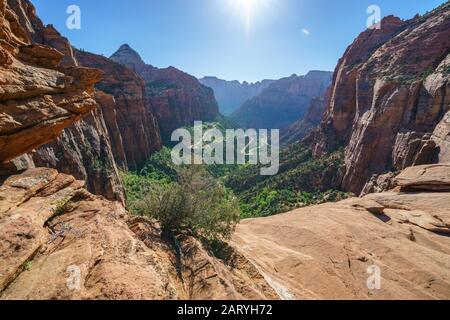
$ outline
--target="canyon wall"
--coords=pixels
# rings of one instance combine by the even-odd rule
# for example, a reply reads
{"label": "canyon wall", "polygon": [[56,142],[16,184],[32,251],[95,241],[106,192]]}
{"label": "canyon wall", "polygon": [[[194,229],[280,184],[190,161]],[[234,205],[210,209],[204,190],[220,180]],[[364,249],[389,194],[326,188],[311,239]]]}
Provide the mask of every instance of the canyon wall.
{"label": "canyon wall", "polygon": [[122,45],[118,51],[111,56],[111,59],[128,67],[142,77],[145,81],[148,99],[152,107],[152,111],[157,119],[160,129],[162,138],[165,143],[170,142],[171,135],[174,130],[187,126],[192,126],[195,121],[214,121],[219,114],[219,108],[212,89],[201,84],[196,78],[173,67],[161,69],[145,64],[137,52],[128,45]]}
{"label": "canyon wall", "polygon": [[99,69],[96,90],[93,98],[100,107],[93,111],[83,120],[74,124],[65,130],[59,137],[31,153],[26,162],[26,166],[50,167],[74,176],[78,179],[86,181],[88,190],[96,194],[101,194],[111,200],[124,201],[124,191],[119,175],[119,168],[134,170],[145,163],[152,153],[160,149],[161,143],[158,125],[146,97],[145,85],[141,78],[132,71],[123,66],[103,57],[73,49],[68,40],[60,35],[58,31],[52,26],[44,26],[35,13],[34,7],[27,1],[10,1],[10,5],[17,15],[20,24],[26,26],[25,32],[33,43],[37,43],[56,49],[62,56],[60,64],[69,68],[81,66]]}
{"label": "canyon wall", "polygon": [[450,3],[448,2],[432,12],[407,21],[390,16],[382,20],[381,29],[365,30],[346,51],[336,69],[325,115],[319,130],[315,135],[313,144],[314,154],[319,156],[345,146],[345,174],[342,188],[357,193],[361,192],[367,181],[379,175],[401,170],[409,166],[448,161],[449,148],[450,74]]}

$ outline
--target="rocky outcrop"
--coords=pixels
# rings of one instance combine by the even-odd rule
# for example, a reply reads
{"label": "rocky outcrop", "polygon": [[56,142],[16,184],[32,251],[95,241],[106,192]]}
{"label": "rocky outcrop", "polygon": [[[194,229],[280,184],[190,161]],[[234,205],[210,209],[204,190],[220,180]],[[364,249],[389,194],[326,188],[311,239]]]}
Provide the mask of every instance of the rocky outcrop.
{"label": "rocky outcrop", "polygon": [[[94,99],[101,106],[95,111],[86,110],[87,117],[68,128],[56,139],[59,134],[51,136],[52,141],[31,154],[32,161],[28,161],[27,167],[50,167],[73,176],[77,179],[86,181],[89,191],[103,195],[111,200],[124,201],[124,192],[117,167],[135,169],[142,165],[150,156],[161,147],[159,129],[146,98],[145,85],[140,77],[126,68],[105,58],[73,49],[68,40],[60,35],[53,26],[44,26],[35,13],[34,7],[27,0],[11,1],[13,10],[17,15],[20,25],[27,26],[24,31],[38,48],[43,45],[55,48],[61,65],[71,68],[82,65],[102,70],[101,82],[99,70],[97,89]],[[55,63],[50,60],[52,56],[43,51],[37,51],[37,58],[31,55],[31,49],[26,49],[21,55],[29,60],[45,59],[44,63],[50,66]]]}
{"label": "rocky outcrop", "polygon": [[292,75],[291,77],[281,79],[272,84],[259,95],[249,100],[240,107],[230,118],[244,128],[269,129],[284,129],[288,127],[305,116],[308,111],[313,99],[318,98],[323,96],[331,82],[332,77],[332,73],[321,71],[311,71],[307,75],[303,76]]}
{"label": "rocky outcrop", "polygon": [[76,59],[79,64],[99,69],[103,72],[102,80],[95,86],[97,90],[95,98],[100,107],[84,121],[67,130],[59,139],[40,149],[33,156],[36,166],[49,166],[57,169],[62,172],[73,175],[78,179],[87,181],[88,190],[96,194],[105,195],[108,199],[123,201],[124,193],[118,172],[118,167],[134,170],[142,166],[150,156],[161,148],[161,142],[158,125],[153,115],[146,97],[145,85],[141,78],[129,69],[104,57],[85,52],[75,51]]}
{"label": "rocky outcrop", "polygon": [[170,247],[162,241],[158,225],[147,219],[130,216],[120,203],[107,201],[84,190],[83,183],[54,169],[30,169],[19,175],[9,177],[0,187],[0,299],[199,299],[276,299],[277,294],[253,265],[238,253],[231,250],[227,263],[212,257],[200,244],[193,240],[185,242],[183,249],[192,254],[186,256],[180,270],[176,268],[176,260]]}
{"label": "rocky outcrop", "polygon": [[248,100],[260,94],[276,80],[264,80],[253,83],[234,81],[229,81],[217,78],[218,77],[205,77],[198,80],[202,83],[202,84],[213,89],[215,97],[219,105],[220,112],[226,116],[230,115],[240,107]]}
{"label": "rocky outcrop", "polygon": [[[449,299],[450,293],[450,192],[434,192],[434,187],[430,189],[422,188],[422,192],[390,192],[373,194],[361,199],[353,198],[337,203],[309,207],[273,217],[245,220],[237,228],[232,244],[240,249],[244,256],[255,264],[260,271],[285,299]],[[381,277],[379,290],[367,286],[375,284],[373,276],[378,269]],[[431,166],[422,169],[426,174],[435,169]],[[448,177],[442,180],[442,184],[447,186],[450,181]],[[416,183],[420,183],[424,177],[418,177]]]}
{"label": "rocky outcrop", "polygon": [[443,191],[450,191],[450,164],[437,164],[435,165],[427,165],[412,167],[405,170],[394,179],[395,185],[400,187],[403,189]]}
{"label": "rocky outcrop", "polygon": [[160,129],[162,138],[164,142],[170,142],[171,135],[174,130],[187,126],[192,126],[195,121],[212,121],[216,119],[219,113],[218,105],[214,97],[213,90],[203,85],[195,78],[173,67],[161,69],[145,64],[137,52],[132,49],[127,45],[122,45],[118,51],[111,56],[111,59],[128,67],[142,77],[145,81],[148,98],[151,104],[153,113],[157,119]]}
{"label": "rocky outcrop", "polygon": [[450,31],[450,3],[448,3],[425,15],[406,21],[391,16],[383,19],[380,30],[368,30],[362,33],[347,50],[341,59],[335,72],[331,94],[327,104],[327,111],[313,145],[315,155],[318,156],[341,147],[346,147],[346,171],[342,187],[358,194],[372,176],[398,171],[413,165],[427,164],[445,160],[448,156],[448,129],[444,115],[449,111],[450,105],[449,65]]}
{"label": "rocky outcrop", "polygon": [[22,22],[23,17],[12,10],[23,2],[10,1],[15,5],[10,7],[10,3],[2,0],[0,4],[0,85],[0,162],[7,162],[22,154],[40,146],[54,139],[67,127],[93,110],[97,105],[92,96],[94,84],[100,80],[101,74],[98,70],[73,66],[64,66],[60,64],[63,54],[56,50],[47,46],[34,43],[29,29],[24,28]]}

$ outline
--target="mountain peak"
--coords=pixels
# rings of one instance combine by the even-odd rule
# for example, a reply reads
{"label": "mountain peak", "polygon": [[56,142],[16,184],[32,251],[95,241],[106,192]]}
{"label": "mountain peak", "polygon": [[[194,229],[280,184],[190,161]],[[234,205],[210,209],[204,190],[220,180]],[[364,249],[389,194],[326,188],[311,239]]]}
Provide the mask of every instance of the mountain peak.
{"label": "mountain peak", "polygon": [[145,63],[142,59],[138,52],[131,48],[129,44],[124,44],[109,58],[112,60],[118,63],[125,65],[135,71],[141,70],[145,67]]}

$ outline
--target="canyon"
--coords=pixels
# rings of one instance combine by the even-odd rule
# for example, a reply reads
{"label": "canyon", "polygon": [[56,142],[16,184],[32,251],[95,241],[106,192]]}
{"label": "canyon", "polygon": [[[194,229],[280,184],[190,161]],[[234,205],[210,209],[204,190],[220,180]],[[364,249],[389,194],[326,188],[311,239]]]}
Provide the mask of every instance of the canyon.
{"label": "canyon", "polygon": [[[252,123],[253,107],[248,107],[247,125],[289,127],[288,143],[305,137],[316,157],[326,156],[339,149],[345,149],[342,188],[364,196],[302,208],[276,216],[242,220],[228,245],[226,257],[216,257],[198,240],[190,238],[183,242],[183,266],[178,268],[176,254],[162,237],[159,222],[127,213],[120,169],[137,169],[155,152],[159,150],[174,128],[190,125],[196,120],[212,121],[219,115],[219,109],[212,90],[193,77],[175,68],[159,69],[145,63],[129,45],[123,45],[110,59],[76,49],[52,26],[43,26],[29,0],[0,0],[0,299],[287,299],[450,299],[450,89],[449,80],[450,2],[427,14],[406,21],[386,16],[380,30],[365,30],[345,52],[333,76],[313,73],[314,84],[308,97],[287,98],[286,113],[291,106],[297,108],[295,115],[307,114],[299,124],[282,117]],[[297,94],[305,79],[295,76],[271,84],[261,96],[277,100],[288,91]],[[369,289],[367,281],[373,265],[381,271],[381,289]],[[74,283],[67,284],[75,273],[78,277]],[[263,98],[253,97],[255,105]]]}
{"label": "canyon", "polygon": [[237,110],[232,114],[230,118],[241,127],[246,128],[283,129],[288,127],[305,116],[311,105],[312,100],[323,96],[331,83],[332,73],[323,71],[312,71],[304,76],[293,75],[289,77],[278,80],[271,84],[258,95],[247,101]]}
{"label": "canyon", "polygon": [[220,111],[224,116],[229,116],[240,107],[248,100],[260,94],[275,81],[266,79],[258,82],[253,83],[234,81],[228,81],[211,76],[207,77],[204,77],[199,80],[202,84],[213,89],[214,93],[219,105]]}

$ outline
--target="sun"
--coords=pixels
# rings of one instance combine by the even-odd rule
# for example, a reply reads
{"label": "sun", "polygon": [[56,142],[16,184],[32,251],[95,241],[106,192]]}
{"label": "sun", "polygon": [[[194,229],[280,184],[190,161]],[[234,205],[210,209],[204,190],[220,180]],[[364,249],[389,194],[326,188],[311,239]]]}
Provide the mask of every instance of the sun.
{"label": "sun", "polygon": [[244,21],[247,33],[249,33],[252,25],[253,19],[257,17],[261,16],[263,10],[267,8],[269,0],[228,0],[230,3],[235,15],[240,16]]}

